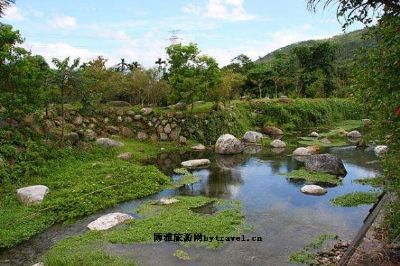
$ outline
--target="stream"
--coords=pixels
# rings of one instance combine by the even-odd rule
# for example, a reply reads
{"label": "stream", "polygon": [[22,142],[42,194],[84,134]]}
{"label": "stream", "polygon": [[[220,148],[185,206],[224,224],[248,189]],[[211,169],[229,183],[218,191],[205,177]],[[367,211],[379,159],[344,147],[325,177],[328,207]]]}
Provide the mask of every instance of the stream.
{"label": "stream", "polygon": [[[200,177],[200,182],[174,190],[166,190],[152,196],[119,204],[115,207],[77,221],[68,225],[55,225],[44,232],[16,247],[0,253],[0,265],[31,265],[38,262],[43,254],[57,242],[66,237],[85,233],[87,224],[103,214],[117,211],[124,212],[137,216],[134,209],[147,200],[176,195],[202,195],[210,197],[239,200],[242,204],[246,222],[252,225],[253,230],[244,235],[262,237],[262,242],[233,242],[217,250],[196,247],[184,248],[177,244],[171,243],[115,245],[109,244],[106,249],[111,254],[135,258],[139,265],[289,265],[288,256],[322,233],[336,234],[342,239],[351,240],[362,225],[371,205],[346,208],[333,206],[329,200],[340,195],[355,191],[370,191],[371,187],[351,182],[356,178],[373,177],[379,174],[380,167],[372,150],[359,149],[354,146],[336,147],[324,151],[336,155],[342,159],[348,172],[341,185],[328,188],[328,193],[322,196],[305,195],[300,192],[303,182],[290,182],[284,174],[302,167],[302,163],[289,156],[291,150],[272,152],[270,148],[260,149],[256,147],[250,148],[242,155],[224,156],[208,152],[193,152],[162,154],[154,163],[165,173],[176,179],[178,176],[173,174],[173,169],[179,167],[181,161],[189,159],[208,158],[212,163],[209,168],[193,170],[193,174]],[[183,249],[194,258],[189,261],[183,261],[173,255],[176,249]]]}

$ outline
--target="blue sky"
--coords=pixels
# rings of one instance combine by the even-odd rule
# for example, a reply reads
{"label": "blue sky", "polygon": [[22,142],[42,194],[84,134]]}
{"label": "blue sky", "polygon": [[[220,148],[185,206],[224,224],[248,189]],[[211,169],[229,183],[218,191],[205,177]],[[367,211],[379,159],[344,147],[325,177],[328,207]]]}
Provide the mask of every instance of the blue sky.
{"label": "blue sky", "polygon": [[[137,61],[150,68],[158,57],[165,57],[165,47],[170,45],[171,30],[179,30],[178,35],[181,42],[197,42],[202,52],[216,58],[221,65],[225,65],[236,55],[243,53],[255,59],[283,46],[302,40],[326,38],[341,33],[341,26],[337,20],[334,7],[314,14],[308,11],[305,0],[287,0],[283,1],[267,0],[154,0],[141,1],[135,0],[120,0],[116,1],[90,0],[48,1],[42,0],[17,0],[16,5],[6,10],[6,16],[0,19],[1,22],[9,24],[20,30],[25,39],[24,47],[35,53],[43,55],[48,60],[54,57],[63,58],[67,56],[80,57],[85,61],[100,55],[109,59],[108,65],[116,64],[122,57],[130,61]],[[360,25],[354,25],[351,30],[362,27]]]}

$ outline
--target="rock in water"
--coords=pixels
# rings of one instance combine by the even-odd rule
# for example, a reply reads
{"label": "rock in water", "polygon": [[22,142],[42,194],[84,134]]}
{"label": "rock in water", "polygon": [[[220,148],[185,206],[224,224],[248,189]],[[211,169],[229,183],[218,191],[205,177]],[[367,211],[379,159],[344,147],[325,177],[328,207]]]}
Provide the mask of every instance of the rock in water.
{"label": "rock in water", "polygon": [[96,140],[96,144],[97,144],[104,147],[120,147],[124,146],[124,144],[115,140],[107,138],[100,138]]}
{"label": "rock in water", "polygon": [[381,156],[387,153],[388,151],[388,146],[384,145],[379,145],[375,147],[374,150],[374,151],[377,156]]}
{"label": "rock in water", "polygon": [[355,130],[353,131],[352,131],[348,133],[347,132],[347,137],[352,138],[361,138],[361,133],[359,131]]}
{"label": "rock in water", "polygon": [[270,146],[272,146],[274,148],[284,148],[286,147],[286,143],[280,140],[276,139],[277,140],[273,140],[270,144]]}
{"label": "rock in water", "polygon": [[179,200],[175,198],[162,198],[157,202],[161,205],[168,205],[179,202]]}
{"label": "rock in water", "polygon": [[244,134],[243,139],[243,141],[247,143],[260,143],[262,141],[263,135],[261,133],[253,131],[248,131]]}
{"label": "rock in water", "polygon": [[199,151],[202,151],[206,149],[206,147],[202,144],[197,144],[191,147],[193,150]]}
{"label": "rock in water", "polygon": [[122,213],[111,213],[102,216],[90,223],[89,223],[87,227],[91,230],[106,230],[116,226],[126,221],[126,220],[133,219],[130,215]]}
{"label": "rock in water", "polygon": [[302,147],[301,147],[297,148],[297,149],[293,151],[292,155],[295,156],[305,156],[312,155],[312,153],[310,149]]}
{"label": "rock in water", "polygon": [[327,190],[324,188],[317,185],[306,185],[301,188],[301,192],[306,194],[317,195],[323,195],[327,193]]}
{"label": "rock in water", "polygon": [[49,191],[48,187],[41,185],[34,185],[36,186],[31,186],[18,189],[17,192],[17,198],[23,203],[27,205],[36,205],[41,203],[48,192]]}
{"label": "rock in water", "polygon": [[220,136],[217,141],[215,145],[215,152],[219,154],[235,154],[242,153],[244,149],[244,146],[240,140],[239,140],[234,136],[230,134],[225,134],[221,136]]}
{"label": "rock in water", "polygon": [[184,167],[189,167],[187,168],[196,167],[206,166],[210,164],[210,160],[206,159],[198,159],[196,160],[190,160],[182,162],[181,165]]}
{"label": "rock in water", "polygon": [[305,162],[305,167],[307,171],[314,172],[323,172],[343,176],[347,174],[347,172],[345,168],[341,159],[335,156],[328,154],[321,154],[317,155],[311,155]]}

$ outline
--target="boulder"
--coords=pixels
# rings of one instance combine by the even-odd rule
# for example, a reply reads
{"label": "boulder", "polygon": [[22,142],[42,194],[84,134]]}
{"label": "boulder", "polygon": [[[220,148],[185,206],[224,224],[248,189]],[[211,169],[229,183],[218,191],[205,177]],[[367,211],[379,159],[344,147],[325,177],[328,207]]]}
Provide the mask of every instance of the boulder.
{"label": "boulder", "polygon": [[91,230],[98,230],[96,231],[103,230],[107,230],[118,225],[123,223],[128,220],[133,219],[130,215],[122,213],[111,213],[102,216],[90,223],[89,223],[87,227]]}
{"label": "boulder", "polygon": [[104,147],[120,147],[124,146],[124,144],[115,140],[107,138],[99,138],[96,140],[96,144],[97,144]]}
{"label": "boulder", "polygon": [[293,151],[292,155],[295,156],[307,156],[312,155],[312,153],[308,148],[302,147],[301,147],[297,148],[297,149]]}
{"label": "boulder", "polygon": [[375,147],[374,150],[374,151],[377,156],[381,156],[387,153],[389,149],[388,150],[388,146],[384,145],[379,145]]}
{"label": "boulder", "polygon": [[306,185],[301,188],[301,192],[306,194],[317,195],[323,195],[327,193],[327,190],[324,188],[317,185]]}
{"label": "boulder", "polygon": [[248,131],[244,134],[243,139],[243,141],[247,143],[260,143],[262,141],[263,135],[261,133],[253,131]]}
{"label": "boulder", "polygon": [[215,152],[219,154],[235,154],[242,153],[244,149],[244,146],[240,140],[239,140],[234,136],[230,134],[225,134],[221,136],[220,136],[217,141],[215,145]]}
{"label": "boulder", "polygon": [[270,143],[270,145],[271,147],[276,148],[284,148],[286,147],[286,143],[280,140],[276,139],[274,140]]}
{"label": "boulder", "polygon": [[206,147],[202,144],[197,144],[191,147],[193,150],[199,151],[202,151],[206,149]]}
{"label": "boulder", "polygon": [[19,201],[27,205],[36,205],[41,203],[46,195],[49,191],[48,187],[41,185],[34,185],[36,186],[31,186],[18,189],[17,192],[17,197]]}
{"label": "boulder", "polygon": [[317,155],[311,155],[305,162],[305,167],[307,171],[314,172],[322,172],[329,173],[331,174],[344,176],[347,172],[341,159],[333,155],[327,154],[321,154]]}
{"label": "boulder", "polygon": [[361,138],[361,133],[359,131],[355,130],[352,131],[347,133],[347,137],[350,138]]}
{"label": "boulder", "polygon": [[148,139],[149,138],[147,133],[143,131],[139,131],[137,134],[137,138],[141,141],[144,141]]}
{"label": "boulder", "polygon": [[199,167],[206,166],[210,164],[210,160],[206,159],[195,159],[197,160],[192,160],[184,161],[180,164],[184,167],[192,168],[193,167]]}
{"label": "boulder", "polygon": [[159,199],[158,203],[161,205],[168,205],[179,202],[179,200],[175,198],[163,198]]}
{"label": "boulder", "polygon": [[122,153],[118,155],[118,158],[123,160],[127,160],[127,161],[132,159],[133,156],[132,153],[128,152],[124,152],[126,153]]}
{"label": "boulder", "polygon": [[151,108],[142,108],[141,110],[142,114],[146,116],[151,114],[152,112],[153,114],[153,109]]}
{"label": "boulder", "polygon": [[310,135],[310,137],[319,137],[319,134],[318,133],[314,131],[315,132],[311,132]]}
{"label": "boulder", "polygon": [[270,126],[266,127],[263,127],[262,129],[262,133],[263,133],[270,136],[275,136],[282,135],[284,134],[282,130],[278,128]]}

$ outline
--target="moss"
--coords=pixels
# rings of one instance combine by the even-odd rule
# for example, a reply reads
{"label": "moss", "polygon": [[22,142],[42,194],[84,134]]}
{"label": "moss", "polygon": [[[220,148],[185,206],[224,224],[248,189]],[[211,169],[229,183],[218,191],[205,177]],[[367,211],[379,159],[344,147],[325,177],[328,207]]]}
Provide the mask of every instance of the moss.
{"label": "moss", "polygon": [[175,251],[174,256],[182,260],[190,260],[192,259],[188,253],[182,250],[179,249]]}
{"label": "moss", "polygon": [[355,192],[351,193],[348,193],[330,200],[333,205],[344,207],[351,207],[355,206],[371,204],[375,203],[378,199],[379,193],[375,192]]}
{"label": "moss", "polygon": [[[138,219],[132,220],[123,225],[107,231],[90,231],[81,236],[70,237],[61,241],[44,256],[46,262],[58,262],[59,258],[65,261],[74,260],[76,256],[74,252],[79,251],[79,257],[84,257],[86,253],[99,252],[104,249],[105,245],[117,244],[146,243],[154,243],[154,233],[172,233],[170,234],[199,233],[209,236],[236,236],[243,232],[244,228],[244,217],[241,213],[239,203],[222,200],[203,197],[177,197],[179,202],[169,205],[157,205],[154,201],[150,201],[144,204],[138,209],[138,213],[142,215],[143,219]],[[213,201],[230,207],[219,211],[212,215],[203,215],[194,212],[190,209],[202,206]],[[188,242],[179,242],[184,245],[194,245],[205,246],[211,248],[221,247],[225,243],[216,241],[208,242],[193,242],[193,240]],[[181,256],[184,253],[178,252]]]}
{"label": "moss", "polygon": [[334,124],[337,129],[342,129],[348,131],[354,130],[360,128],[364,126],[364,122],[360,119],[356,120],[346,120],[339,122],[338,122]]}
{"label": "moss", "polygon": [[322,234],[318,236],[317,236],[313,241],[305,245],[302,249],[292,253],[289,258],[289,262],[293,263],[312,265],[314,262],[315,264],[315,259],[317,255],[318,250],[320,249],[327,240],[334,240],[338,239],[338,236],[334,234]]}
{"label": "moss", "polygon": [[181,187],[186,185],[190,185],[198,182],[199,181],[199,177],[189,174],[190,175],[185,175],[180,178],[180,179],[173,183],[173,186],[177,187]]}
{"label": "moss", "polygon": [[342,183],[342,180],[336,176],[327,173],[313,172],[309,172],[306,170],[302,168],[302,169],[290,171],[287,175],[288,179],[293,181],[300,180],[304,180],[306,183],[311,184],[316,183],[338,185]]}
{"label": "moss", "polygon": [[[0,247],[11,247],[31,237],[56,223],[72,221],[80,217],[89,215],[115,205],[120,202],[143,197],[156,193],[172,185],[170,179],[153,166],[143,166],[138,162],[146,158],[153,157],[162,151],[160,146],[168,150],[176,149],[175,143],[150,144],[132,140],[121,140],[126,144],[123,148],[109,149],[94,147],[88,151],[83,151],[79,149],[67,149],[56,158],[48,161],[41,171],[43,175],[29,179],[25,184],[4,184],[0,189],[0,239]],[[15,194],[16,188],[36,184],[42,184],[49,187],[50,192],[40,206],[25,206],[18,202]],[[135,154],[133,161],[128,162],[117,159],[117,154],[123,151],[129,151]],[[183,180],[189,183],[193,181]]]}
{"label": "moss", "polygon": [[329,139],[329,142],[325,142],[323,139],[319,138],[305,137],[301,137],[299,141],[297,142],[301,145],[306,146],[311,146],[316,145],[322,147],[338,147],[347,145],[347,142],[343,139]]}
{"label": "moss", "polygon": [[370,186],[378,188],[383,186],[383,178],[381,177],[376,177],[372,178],[367,178],[355,179],[351,182],[363,185],[370,185]]}
{"label": "moss", "polygon": [[174,168],[174,172],[175,174],[186,175],[191,173],[185,168],[176,168],[175,170]]}

